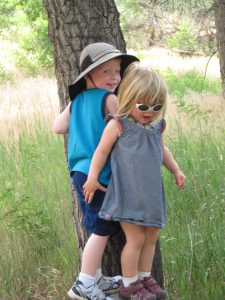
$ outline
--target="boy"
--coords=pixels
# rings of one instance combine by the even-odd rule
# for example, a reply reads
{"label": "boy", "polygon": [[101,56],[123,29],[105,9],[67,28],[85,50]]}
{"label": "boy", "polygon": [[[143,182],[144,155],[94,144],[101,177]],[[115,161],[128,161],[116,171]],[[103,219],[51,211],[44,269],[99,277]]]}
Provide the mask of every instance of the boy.
{"label": "boy", "polygon": [[68,143],[68,160],[71,178],[76,191],[78,199],[83,215],[83,225],[91,234],[85,246],[82,257],[81,271],[77,279],[68,293],[69,297],[72,299],[106,300],[111,298],[105,296],[105,293],[117,292],[119,285],[118,277],[106,277],[102,275],[101,268],[101,263],[104,250],[109,237],[116,234],[120,229],[119,223],[106,221],[99,218],[98,214],[102,204],[111,172],[109,160],[100,174],[100,180],[104,187],[97,191],[91,205],[85,201],[83,193],[83,184],[86,182],[92,157],[99,142],[105,126],[104,117],[109,113],[114,114],[117,110],[117,101],[114,93],[118,87],[122,76],[126,68],[130,63],[138,60],[135,56],[129,55],[121,52],[112,45],[105,43],[94,43],[89,45],[81,52],[80,63],[81,72],[73,84],[69,86],[69,93],[71,101],[66,108],[55,120],[53,126],[53,132],[60,134],[69,132]]}

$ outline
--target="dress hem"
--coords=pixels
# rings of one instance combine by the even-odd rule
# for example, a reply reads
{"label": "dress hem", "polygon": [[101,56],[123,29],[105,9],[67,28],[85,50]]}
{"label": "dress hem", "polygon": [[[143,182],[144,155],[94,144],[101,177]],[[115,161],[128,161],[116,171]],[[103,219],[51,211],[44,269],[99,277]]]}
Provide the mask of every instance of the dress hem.
{"label": "dress hem", "polygon": [[125,222],[133,224],[138,225],[149,227],[155,227],[161,229],[166,225],[166,222],[165,222],[161,224],[150,222],[146,222],[135,220],[130,219],[122,217],[114,217],[106,215],[99,214],[99,218],[103,219],[107,221],[114,221]]}

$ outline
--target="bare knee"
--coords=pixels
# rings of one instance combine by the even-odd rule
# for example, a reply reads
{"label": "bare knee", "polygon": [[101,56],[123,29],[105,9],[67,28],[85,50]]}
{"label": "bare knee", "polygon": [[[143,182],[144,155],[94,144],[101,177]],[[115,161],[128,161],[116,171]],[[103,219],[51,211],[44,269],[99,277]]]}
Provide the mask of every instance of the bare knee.
{"label": "bare knee", "polygon": [[146,234],[145,239],[146,237],[146,242],[148,242],[148,243],[153,245],[156,244],[159,234],[160,230],[161,229],[153,228],[150,227],[146,229]]}
{"label": "bare knee", "polygon": [[131,231],[129,226],[129,230],[125,230],[128,229],[126,227],[124,231],[126,238],[126,244],[133,248],[134,249],[141,249],[145,242],[146,237],[145,232],[142,228],[142,227],[139,226],[139,228],[135,227],[134,226],[133,231],[132,229]]}

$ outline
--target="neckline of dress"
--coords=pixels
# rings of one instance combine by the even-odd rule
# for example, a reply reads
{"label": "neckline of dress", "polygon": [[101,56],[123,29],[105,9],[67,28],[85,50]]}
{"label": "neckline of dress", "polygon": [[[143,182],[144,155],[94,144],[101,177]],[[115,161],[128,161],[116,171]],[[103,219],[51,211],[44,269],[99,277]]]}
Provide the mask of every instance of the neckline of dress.
{"label": "neckline of dress", "polygon": [[151,124],[151,123],[144,124],[136,120],[131,116],[129,116],[128,115],[127,120],[136,124],[136,126],[147,129],[153,129],[152,125]]}

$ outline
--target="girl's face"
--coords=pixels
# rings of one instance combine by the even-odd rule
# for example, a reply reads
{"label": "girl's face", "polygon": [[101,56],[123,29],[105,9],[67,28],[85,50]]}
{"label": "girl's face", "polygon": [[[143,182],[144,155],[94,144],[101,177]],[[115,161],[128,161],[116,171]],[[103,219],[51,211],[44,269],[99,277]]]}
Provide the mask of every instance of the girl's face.
{"label": "girl's face", "polygon": [[143,124],[147,124],[155,120],[158,116],[160,112],[151,111],[147,111],[147,112],[142,111],[136,107],[136,105],[135,104],[131,111],[131,113],[130,115],[137,121]]}
{"label": "girl's face", "polygon": [[87,89],[96,88],[104,89],[109,91],[114,92],[115,90],[118,86],[121,80],[120,71],[121,59],[119,58],[114,58],[104,63],[92,70],[89,74],[85,76],[86,83],[87,85]]}

